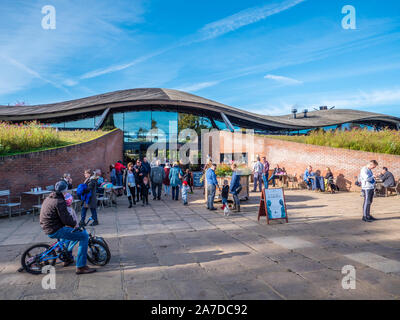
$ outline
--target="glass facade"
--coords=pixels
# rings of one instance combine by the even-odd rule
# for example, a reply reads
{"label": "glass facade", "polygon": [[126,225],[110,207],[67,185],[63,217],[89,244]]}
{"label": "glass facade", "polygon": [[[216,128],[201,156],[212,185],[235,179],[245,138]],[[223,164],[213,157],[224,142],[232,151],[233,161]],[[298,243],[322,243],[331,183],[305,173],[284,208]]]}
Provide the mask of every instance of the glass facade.
{"label": "glass facade", "polygon": [[[201,143],[200,138],[202,129],[213,129],[212,121],[207,117],[171,111],[129,111],[123,112],[109,113],[103,124],[104,129],[120,128],[124,133],[124,149],[127,160],[132,159],[143,158],[146,154],[148,148],[155,143],[159,143],[161,147],[157,151],[157,157],[160,159],[169,159],[176,160],[179,153],[169,154],[170,144],[176,145],[177,151],[184,144],[188,143],[194,136],[195,132],[199,138],[198,141],[199,151]],[[93,129],[100,119],[100,116],[85,119],[56,124],[52,126],[66,129]],[[222,130],[226,128],[225,124],[220,121],[216,121],[218,128]]]}

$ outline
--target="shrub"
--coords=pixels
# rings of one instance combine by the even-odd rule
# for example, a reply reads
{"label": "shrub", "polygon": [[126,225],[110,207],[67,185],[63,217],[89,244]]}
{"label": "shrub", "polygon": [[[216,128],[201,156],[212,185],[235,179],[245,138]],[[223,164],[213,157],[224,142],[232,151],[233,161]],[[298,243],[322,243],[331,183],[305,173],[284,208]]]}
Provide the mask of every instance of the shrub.
{"label": "shrub", "polygon": [[35,121],[19,124],[12,124],[5,122],[0,122],[0,155],[5,155],[36,151],[49,148],[61,147],[90,140],[98,137],[104,134],[104,132],[78,130],[80,131],[58,131],[57,129],[47,126],[45,126]]}
{"label": "shrub", "polygon": [[361,130],[356,128],[348,131],[342,131],[338,130],[334,131],[324,131],[320,130],[311,132],[308,136],[267,136],[270,138],[294,142],[323,146],[370,152],[387,154],[400,155],[400,131],[386,129],[378,132],[372,131],[365,129]]}

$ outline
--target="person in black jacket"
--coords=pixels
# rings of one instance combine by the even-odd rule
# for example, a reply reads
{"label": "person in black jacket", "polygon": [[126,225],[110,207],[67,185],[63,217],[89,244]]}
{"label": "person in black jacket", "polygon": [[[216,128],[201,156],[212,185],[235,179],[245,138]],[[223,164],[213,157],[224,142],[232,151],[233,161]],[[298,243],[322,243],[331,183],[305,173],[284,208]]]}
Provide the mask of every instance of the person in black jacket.
{"label": "person in black jacket", "polygon": [[331,193],[333,194],[336,192],[334,191],[339,191],[337,186],[335,185],[334,181],[334,177],[332,172],[330,168],[329,167],[326,169],[327,171],[325,178],[327,184],[330,188]]}
{"label": "person in black jacket", "polygon": [[[95,272],[96,270],[87,266],[87,255],[89,236],[85,230],[74,229],[76,223],[68,211],[64,195],[67,192],[68,186],[65,181],[61,181],[55,184],[55,192],[52,192],[43,202],[40,214],[40,225],[46,235],[47,235],[52,239],[61,239],[73,241],[79,241],[79,247],[77,255],[76,268],[76,274],[85,274]],[[64,262],[64,266],[68,266],[74,262],[72,252],[69,252],[69,259]]]}
{"label": "person in black jacket", "polygon": [[143,183],[143,179],[146,175],[146,171],[147,172],[145,168],[142,164],[142,163],[139,159],[136,161],[136,165],[134,166],[135,174],[135,179],[137,187],[137,191],[136,196],[137,194],[137,198],[136,202],[139,202],[142,197],[142,191],[141,187]]}
{"label": "person in black jacket", "polygon": [[91,197],[90,198],[89,203],[84,202],[81,212],[81,220],[80,225],[83,225],[85,222],[87,210],[90,208],[92,216],[92,217],[94,221],[92,225],[95,226],[99,224],[98,222],[97,211],[97,181],[98,177],[94,171],[92,177],[91,175],[91,171],[92,170],[88,169],[84,172],[85,179],[84,184],[88,185],[87,186],[87,190],[86,188],[85,193],[91,193]]}
{"label": "person in black jacket", "polygon": [[145,176],[141,184],[141,189],[143,204],[144,205],[142,206],[150,204],[148,202],[148,198],[149,194],[150,186],[149,180],[147,176]]}
{"label": "person in black jacket", "polygon": [[227,205],[228,207],[228,200],[230,188],[228,180],[224,180],[223,185],[222,191],[221,194],[222,201],[223,207],[222,205],[222,210],[224,210]]}

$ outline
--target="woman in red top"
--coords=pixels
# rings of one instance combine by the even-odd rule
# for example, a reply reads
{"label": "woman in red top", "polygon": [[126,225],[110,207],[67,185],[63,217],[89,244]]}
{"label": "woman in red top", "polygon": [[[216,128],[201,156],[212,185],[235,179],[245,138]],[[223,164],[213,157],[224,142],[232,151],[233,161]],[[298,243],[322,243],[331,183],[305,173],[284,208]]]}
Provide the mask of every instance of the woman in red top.
{"label": "woman in red top", "polygon": [[170,168],[169,163],[166,163],[165,167],[164,168],[165,173],[165,177],[163,181],[164,189],[165,196],[169,195],[170,189],[170,182],[169,178]]}
{"label": "woman in red top", "polygon": [[124,170],[127,168],[121,163],[123,162],[119,161],[115,164],[116,175],[117,181],[117,186],[122,186],[123,184],[123,176]]}

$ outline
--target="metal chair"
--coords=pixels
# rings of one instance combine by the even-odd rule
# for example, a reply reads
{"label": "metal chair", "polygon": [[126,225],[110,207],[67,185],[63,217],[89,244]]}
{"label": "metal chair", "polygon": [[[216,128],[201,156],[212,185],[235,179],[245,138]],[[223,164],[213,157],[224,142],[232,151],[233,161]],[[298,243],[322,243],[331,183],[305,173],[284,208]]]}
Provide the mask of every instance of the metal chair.
{"label": "metal chair", "polygon": [[110,207],[111,205],[112,194],[111,196],[112,189],[110,188],[107,189],[104,189],[104,191],[103,195],[98,197],[97,200],[100,201],[100,205],[99,209],[104,209],[106,205],[107,206]]}
{"label": "metal chair", "polygon": [[[21,215],[21,205],[22,199],[21,201],[21,196],[17,197],[11,197],[10,194],[10,190],[2,190],[4,191],[0,191],[0,197],[8,197],[5,199],[0,199],[1,201],[0,206],[7,209],[6,210],[8,212],[9,218],[11,218],[12,212],[12,208],[17,208],[18,206],[19,215]],[[18,200],[17,202],[13,202],[11,201],[15,199],[19,199]]]}

